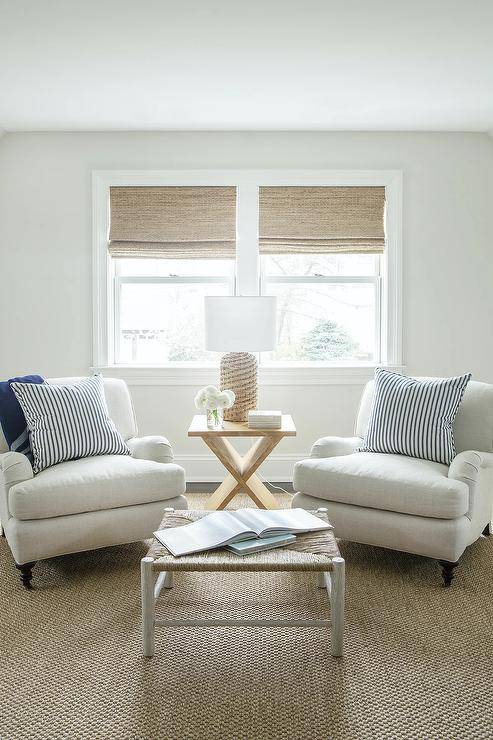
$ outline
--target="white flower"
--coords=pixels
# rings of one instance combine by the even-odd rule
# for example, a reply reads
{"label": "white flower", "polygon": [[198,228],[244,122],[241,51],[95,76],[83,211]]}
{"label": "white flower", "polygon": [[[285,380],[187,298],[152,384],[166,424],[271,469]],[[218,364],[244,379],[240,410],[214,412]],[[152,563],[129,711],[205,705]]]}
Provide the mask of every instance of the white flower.
{"label": "white flower", "polygon": [[235,395],[233,391],[228,389],[223,391],[220,395],[221,404],[220,407],[225,409],[229,408],[234,405],[235,399]]}
{"label": "white flower", "polygon": [[196,408],[203,411],[208,410],[212,410],[220,408],[224,409],[229,408],[235,403],[235,395],[233,391],[229,390],[220,391],[214,386],[210,385],[199,390],[195,397],[195,404]]}
{"label": "white flower", "polygon": [[202,410],[212,409],[217,407],[216,401],[220,394],[220,392],[215,386],[209,385],[199,390],[195,398],[195,405],[197,409]]}
{"label": "white flower", "polygon": [[199,391],[195,397],[195,405],[197,409],[202,410],[206,410],[207,406],[208,395],[205,388],[204,388]]}
{"label": "white flower", "polygon": [[217,399],[217,408],[221,408],[222,409],[226,408],[229,403],[229,401],[228,397],[223,394],[220,394]]}
{"label": "white flower", "polygon": [[220,408],[220,399],[221,397],[219,393],[208,396],[206,404],[206,408],[209,410],[213,410],[219,408]]}

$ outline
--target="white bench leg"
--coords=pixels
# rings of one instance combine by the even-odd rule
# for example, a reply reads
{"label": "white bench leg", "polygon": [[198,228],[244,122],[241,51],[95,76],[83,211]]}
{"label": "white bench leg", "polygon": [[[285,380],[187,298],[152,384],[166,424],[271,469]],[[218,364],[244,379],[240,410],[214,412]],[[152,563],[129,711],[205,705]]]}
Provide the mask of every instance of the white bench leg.
{"label": "white bench leg", "polygon": [[143,655],[149,657],[154,655],[155,605],[154,588],[153,558],[149,557],[144,557],[141,561],[141,590],[142,612]]}
{"label": "white bench leg", "polygon": [[163,588],[169,589],[173,588],[173,571],[168,571],[166,572],[160,572],[155,583],[154,590],[154,598],[158,599],[160,595]]}
{"label": "white bench leg", "polygon": [[344,612],[345,588],[345,560],[339,556],[332,559],[333,569],[330,575],[331,585],[330,592],[331,614],[331,654],[336,657],[342,656],[343,652]]}
{"label": "white bench leg", "polygon": [[169,589],[173,588],[174,583],[174,579],[173,577],[174,575],[172,571],[167,571],[164,579],[163,580],[163,588],[165,588]]}
{"label": "white bench leg", "polygon": [[[326,572],[317,572],[317,584],[318,588],[326,588],[327,584],[326,583]],[[321,516],[324,516],[327,522],[330,523],[328,518],[327,509],[326,507],[319,507],[315,513]]]}

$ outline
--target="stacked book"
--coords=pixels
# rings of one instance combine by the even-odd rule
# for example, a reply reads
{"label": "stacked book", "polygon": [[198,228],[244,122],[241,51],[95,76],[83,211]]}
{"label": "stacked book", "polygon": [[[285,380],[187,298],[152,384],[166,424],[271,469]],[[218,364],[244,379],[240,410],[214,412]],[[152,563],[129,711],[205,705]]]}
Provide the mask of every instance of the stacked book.
{"label": "stacked book", "polygon": [[248,412],[248,428],[269,429],[277,429],[281,428],[282,422],[282,411],[272,411],[254,410]]}

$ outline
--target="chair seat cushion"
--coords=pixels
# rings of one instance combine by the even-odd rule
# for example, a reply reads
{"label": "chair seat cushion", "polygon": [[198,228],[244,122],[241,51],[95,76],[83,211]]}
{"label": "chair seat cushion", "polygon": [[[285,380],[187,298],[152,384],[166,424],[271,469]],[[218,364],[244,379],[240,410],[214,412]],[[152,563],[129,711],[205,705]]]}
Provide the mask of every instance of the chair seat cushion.
{"label": "chair seat cushion", "polygon": [[40,519],[166,500],[185,493],[185,477],[183,468],[174,464],[165,464],[118,455],[103,455],[64,462],[41,471],[35,478],[13,485],[9,493],[9,507],[12,517],[23,520]]}
{"label": "chair seat cushion", "polygon": [[469,490],[466,483],[448,478],[448,466],[430,461],[406,457],[401,455],[360,452],[354,454],[330,458],[306,459],[296,464],[293,485],[295,491],[326,500],[420,516],[450,519],[465,515],[469,506]]}

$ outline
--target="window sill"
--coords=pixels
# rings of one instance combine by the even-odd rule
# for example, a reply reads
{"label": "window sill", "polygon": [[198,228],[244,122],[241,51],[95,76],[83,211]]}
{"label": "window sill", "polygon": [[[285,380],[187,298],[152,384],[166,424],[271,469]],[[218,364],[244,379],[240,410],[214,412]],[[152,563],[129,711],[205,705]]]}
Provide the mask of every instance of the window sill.
{"label": "window sill", "polygon": [[[259,367],[259,386],[306,385],[362,385],[372,378],[376,366],[383,367],[396,372],[402,372],[405,366],[399,365],[368,364],[347,366],[323,365],[312,366],[299,364],[294,366],[263,365]],[[219,366],[192,366],[188,365],[144,367],[112,365],[90,368],[94,372],[101,372],[104,376],[122,378],[129,386],[198,386],[218,382]]]}

